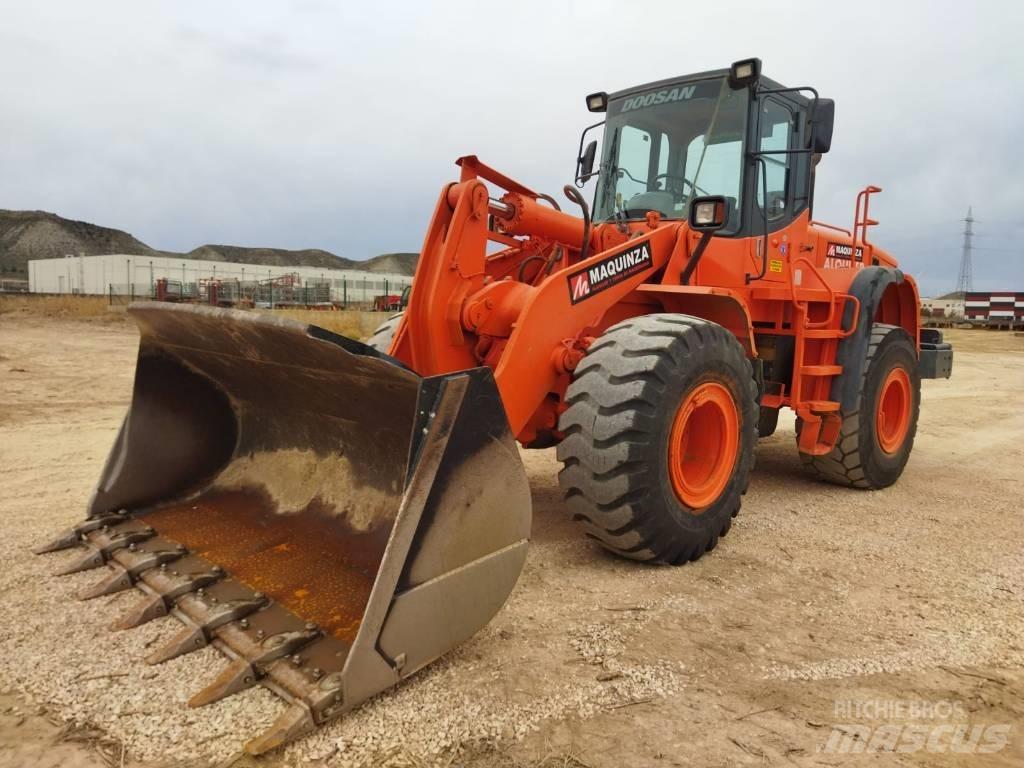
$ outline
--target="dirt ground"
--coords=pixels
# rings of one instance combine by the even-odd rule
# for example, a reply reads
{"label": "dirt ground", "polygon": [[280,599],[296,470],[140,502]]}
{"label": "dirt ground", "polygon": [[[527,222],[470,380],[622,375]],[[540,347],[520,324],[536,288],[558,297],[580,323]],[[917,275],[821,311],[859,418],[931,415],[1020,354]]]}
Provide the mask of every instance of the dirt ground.
{"label": "dirt ground", "polygon": [[[237,756],[239,741],[270,721],[282,705],[263,690],[250,691],[203,710],[188,710],[183,702],[221,663],[210,648],[155,668],[140,663],[145,647],[175,632],[172,618],[117,636],[105,627],[133,598],[128,594],[81,604],[74,591],[98,579],[96,572],[61,578],[51,576],[67,556],[32,557],[27,548],[79,519],[129,400],[136,336],[130,324],[0,315],[0,708],[0,766],[154,766],[346,765],[547,767],[837,765],[1022,765],[1024,755],[1024,338],[982,330],[949,332],[957,350],[953,380],[924,382],[922,414],[914,453],[899,485],[876,493],[820,485],[802,473],[795,450],[792,417],[784,414],[777,434],[760,442],[751,488],[736,524],[714,553],[681,569],[648,567],[612,558],[580,536],[561,506],[553,451],[523,453],[535,498],[530,558],[515,592],[494,622],[454,654],[313,736],[261,762]],[[902,751],[871,754],[863,742],[881,726],[896,727]],[[958,725],[981,728],[980,748],[952,750],[950,736]],[[905,745],[912,727],[924,727],[928,742],[915,751]]]}

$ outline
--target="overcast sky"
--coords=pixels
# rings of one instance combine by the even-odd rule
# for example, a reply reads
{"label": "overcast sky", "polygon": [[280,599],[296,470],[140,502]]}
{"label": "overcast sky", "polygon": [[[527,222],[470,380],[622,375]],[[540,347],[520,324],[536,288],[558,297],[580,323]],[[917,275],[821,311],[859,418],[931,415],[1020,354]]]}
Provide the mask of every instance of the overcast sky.
{"label": "overcast sky", "polygon": [[297,2],[31,2],[0,0],[0,208],[39,209],[126,230],[154,247],[184,251],[206,242],[289,248],[320,247],[357,260],[387,251],[417,251],[439,190],[455,173],[454,158],[471,152],[535,189],[556,192],[571,178],[580,130],[594,120],[582,103],[585,94],[720,67],[750,55],[762,58],[765,74],[787,85],[812,85],[837,102],[833,149],[819,165],[815,217],[849,228],[856,190],[871,182],[884,188],[871,210],[882,223],[873,236],[919,278],[924,294],[955,288],[963,217],[971,204],[976,217],[975,288],[1024,288],[1024,45],[1024,5],[1007,2],[862,2],[843,4],[800,2],[526,2],[365,3]]}

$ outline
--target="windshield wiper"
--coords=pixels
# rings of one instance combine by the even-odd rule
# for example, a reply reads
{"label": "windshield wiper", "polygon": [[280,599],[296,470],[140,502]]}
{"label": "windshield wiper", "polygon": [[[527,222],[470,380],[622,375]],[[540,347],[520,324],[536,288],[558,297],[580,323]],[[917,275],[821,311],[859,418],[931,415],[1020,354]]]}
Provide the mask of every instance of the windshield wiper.
{"label": "windshield wiper", "polygon": [[[602,209],[607,210],[609,207],[614,212],[616,208],[615,205],[615,184],[613,183],[614,175],[617,169],[618,145],[619,128],[617,126],[613,131],[611,139],[612,142],[608,157],[607,168],[607,174],[603,179],[599,179],[600,183],[603,183],[603,199]],[[605,171],[604,165],[602,165],[601,172]]]}

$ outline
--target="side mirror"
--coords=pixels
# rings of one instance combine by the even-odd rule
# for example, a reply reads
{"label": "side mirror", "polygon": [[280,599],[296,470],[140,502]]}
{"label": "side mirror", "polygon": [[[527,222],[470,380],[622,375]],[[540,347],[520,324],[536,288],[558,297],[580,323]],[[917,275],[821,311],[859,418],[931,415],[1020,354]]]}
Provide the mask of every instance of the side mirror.
{"label": "side mirror", "polygon": [[597,146],[597,141],[592,139],[587,145],[578,159],[576,178],[576,182],[586,182],[593,174],[593,170],[596,156]]}
{"label": "side mirror", "polygon": [[835,105],[834,100],[821,98],[816,100],[809,120],[810,126],[811,148],[813,153],[827,153],[830,148],[833,133]]}
{"label": "side mirror", "polygon": [[724,228],[729,218],[729,202],[725,196],[706,196],[694,198],[690,206],[688,219],[690,228],[695,231],[706,233],[711,233]]}

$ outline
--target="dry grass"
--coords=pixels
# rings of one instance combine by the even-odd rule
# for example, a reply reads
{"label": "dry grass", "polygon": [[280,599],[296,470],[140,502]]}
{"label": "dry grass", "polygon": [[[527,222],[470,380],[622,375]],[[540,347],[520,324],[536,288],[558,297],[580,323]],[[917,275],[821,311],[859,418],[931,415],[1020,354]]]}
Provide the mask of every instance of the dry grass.
{"label": "dry grass", "polygon": [[[315,310],[290,310],[281,309],[272,311],[273,316],[289,318],[300,322],[318,326],[335,333],[359,340],[365,340],[391,315],[387,313],[350,310],[321,311]],[[263,312],[272,312],[269,310],[256,310]]]}
{"label": "dry grass", "polygon": [[[59,318],[64,319],[117,322],[125,319],[124,307],[110,307],[106,296],[80,296],[6,295],[0,294],[0,316],[10,314]],[[355,310],[301,310],[279,309],[275,310],[254,310],[292,319],[300,322],[319,326],[333,332],[364,341],[392,314]],[[1007,353],[1024,352],[1024,337],[1017,336],[1012,332],[976,328],[972,329],[943,329],[945,339],[953,343],[954,351]]]}
{"label": "dry grass", "polygon": [[[106,296],[80,296],[0,295],[0,315],[48,317],[75,320],[123,321],[126,317],[123,307],[110,307]],[[306,310],[254,310],[322,327],[330,331],[360,340],[368,338],[378,326],[388,318],[390,314],[351,310],[324,311]]]}
{"label": "dry grass", "polygon": [[998,353],[999,354],[1024,352],[1024,337],[1017,336],[1012,332],[1005,330],[991,330],[983,328],[973,328],[971,329],[943,329],[944,339],[952,344],[954,349],[954,371],[955,371],[957,351]]}
{"label": "dry grass", "polygon": [[116,321],[123,321],[125,316],[119,308],[110,308],[106,296],[88,296],[66,295],[60,296],[38,295],[0,295],[0,315],[10,314],[29,315],[67,319]]}

